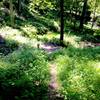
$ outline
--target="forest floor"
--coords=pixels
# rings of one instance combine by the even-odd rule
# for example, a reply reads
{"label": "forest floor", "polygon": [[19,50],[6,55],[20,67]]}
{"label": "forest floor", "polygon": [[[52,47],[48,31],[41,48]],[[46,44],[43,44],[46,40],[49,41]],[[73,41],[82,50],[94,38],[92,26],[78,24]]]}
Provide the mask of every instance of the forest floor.
{"label": "forest floor", "polygon": [[[50,81],[48,88],[48,100],[64,100],[64,97],[58,92],[60,88],[61,87],[59,82],[58,81],[57,76],[58,78],[57,73],[58,75],[57,70],[57,66],[55,62],[53,61],[49,64],[50,68],[50,78],[51,76]],[[47,44],[44,44],[39,47],[42,47],[40,48],[44,50],[49,54],[51,54],[56,51],[62,48],[61,46],[56,46],[50,43],[45,43]],[[86,48],[91,47],[100,46],[100,43],[96,44],[95,42],[95,44],[88,42],[80,42],[80,48]]]}
{"label": "forest floor", "polygon": [[[57,92],[59,89],[60,85],[57,78],[57,64],[56,66],[55,62],[52,61],[49,65],[50,67],[50,78],[51,76],[50,81],[48,88],[48,100],[64,100],[64,98],[60,95],[61,94]],[[41,46],[41,48],[45,50],[48,54],[50,54],[62,48],[63,47],[53,45],[53,44],[48,43]]]}
{"label": "forest floor", "polygon": [[[53,62],[52,62],[49,64],[50,68],[50,78],[51,76],[50,81],[48,88],[48,99],[51,100],[63,100],[63,99],[59,93],[57,92],[59,88],[59,84],[57,80],[57,68],[55,67],[57,67],[55,63]],[[38,48],[37,47],[38,42],[37,41],[33,39],[34,40],[30,40],[30,39],[20,35],[16,34],[14,35],[11,33],[2,32],[0,35],[2,39],[3,41],[6,41],[4,40],[3,39],[4,39],[8,37],[12,37],[10,38],[12,39],[19,42],[23,44],[28,44],[33,47],[34,47]],[[56,51],[57,50],[58,50],[62,47],[60,46],[56,46],[50,43],[42,43],[39,48],[44,50],[44,52],[45,50],[47,54],[50,54]]]}
{"label": "forest floor", "polygon": [[[58,50],[63,48],[63,47],[56,45],[53,44],[48,42],[47,43],[43,43],[41,40],[41,42],[38,46],[38,41],[35,39],[31,39],[23,36],[19,34],[14,34],[7,32],[0,32],[0,36],[1,35],[3,39],[10,37],[12,40],[20,42],[22,44],[26,44],[32,47],[38,48],[40,49],[44,49],[42,50],[46,51],[47,54],[50,55],[56,51],[58,51]],[[48,100],[64,100],[63,96],[58,92],[60,87],[60,82],[59,84],[57,77],[58,79],[57,73],[58,75],[57,70],[57,66],[55,61],[51,61],[49,62],[50,76],[50,82],[48,86]],[[97,46],[100,46],[100,43],[93,43],[86,41],[79,41],[79,48],[93,48]],[[74,39],[75,38],[70,39],[73,41]],[[12,32],[15,33],[15,32],[16,31]],[[68,39],[70,40],[69,37]]]}

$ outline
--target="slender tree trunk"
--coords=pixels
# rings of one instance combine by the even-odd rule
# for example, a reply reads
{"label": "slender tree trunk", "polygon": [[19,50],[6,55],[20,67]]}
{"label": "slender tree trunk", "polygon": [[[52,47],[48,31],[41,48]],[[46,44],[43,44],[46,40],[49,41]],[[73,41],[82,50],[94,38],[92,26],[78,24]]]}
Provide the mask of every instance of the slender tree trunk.
{"label": "slender tree trunk", "polygon": [[96,20],[95,21],[95,16],[96,12],[95,14],[96,11],[97,1],[95,1],[95,7],[93,12],[93,16],[91,29],[92,29],[94,25]]}
{"label": "slender tree trunk", "polygon": [[14,27],[14,13],[13,8],[13,4],[12,0],[10,0],[10,14],[11,26]]}
{"label": "slender tree trunk", "polygon": [[21,0],[18,0],[18,13],[20,16],[21,12]]}
{"label": "slender tree trunk", "polygon": [[72,1],[72,7],[70,9],[70,21],[72,25],[73,23],[73,0]]}
{"label": "slender tree trunk", "polygon": [[87,1],[89,0],[84,0],[84,3],[82,13],[80,21],[80,28],[82,31],[84,22],[86,12],[87,6]]}
{"label": "slender tree trunk", "polygon": [[60,10],[61,16],[61,27],[60,40],[61,45],[63,45],[64,35],[64,0],[60,0],[60,6],[61,12]]}
{"label": "slender tree trunk", "polygon": [[75,16],[74,21],[74,30],[76,30],[77,19],[75,18],[77,18],[77,14],[78,10],[76,6],[75,13],[75,14],[74,18]]}

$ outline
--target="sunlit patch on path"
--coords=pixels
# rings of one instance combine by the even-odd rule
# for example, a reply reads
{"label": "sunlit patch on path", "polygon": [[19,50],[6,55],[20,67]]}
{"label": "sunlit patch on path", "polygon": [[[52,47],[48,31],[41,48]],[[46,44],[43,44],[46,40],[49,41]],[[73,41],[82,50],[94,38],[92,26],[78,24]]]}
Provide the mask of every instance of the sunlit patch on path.
{"label": "sunlit patch on path", "polygon": [[87,48],[92,47],[92,48],[100,46],[100,43],[92,43],[87,41],[83,42],[83,41],[79,43],[79,47],[82,48]]}
{"label": "sunlit patch on path", "polygon": [[45,43],[47,44],[42,44],[41,47],[43,49],[49,53],[51,53],[55,51],[60,49],[61,47],[62,46],[58,46],[51,43]]}

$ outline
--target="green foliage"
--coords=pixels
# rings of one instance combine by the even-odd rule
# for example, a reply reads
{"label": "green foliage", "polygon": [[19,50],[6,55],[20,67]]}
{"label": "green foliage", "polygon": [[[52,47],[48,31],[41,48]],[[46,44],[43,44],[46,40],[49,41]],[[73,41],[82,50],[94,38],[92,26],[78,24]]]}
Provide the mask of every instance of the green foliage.
{"label": "green foliage", "polygon": [[78,49],[76,49],[72,47],[68,47],[70,48],[60,50],[50,56],[49,58],[56,61],[57,65],[58,74],[58,78],[61,85],[60,91],[63,95],[65,99],[64,100],[95,100],[99,100],[100,92],[100,86],[97,84],[100,84],[99,77],[100,79],[100,62],[99,64],[100,58],[100,50],[99,46],[98,48]]}
{"label": "green foliage", "polygon": [[53,6],[51,1],[49,0],[40,0],[42,1],[38,0],[33,1],[31,0],[30,5],[29,7],[30,11],[34,11],[35,10],[39,12],[39,13],[43,15],[44,13],[45,15],[48,11],[52,10]]}
{"label": "green foliage", "polygon": [[[67,43],[68,37],[71,42],[74,41],[76,42],[73,37],[71,40],[70,35],[65,39],[66,42],[64,43],[67,48],[66,49],[62,49],[62,48],[51,54],[48,54],[48,58],[46,55],[43,51],[32,48],[25,46],[19,46],[19,44],[15,41],[10,40],[6,40],[2,48],[0,45],[0,53],[2,53],[6,56],[0,57],[0,100],[44,100],[48,98],[46,96],[47,94],[49,77],[48,60],[57,62],[58,73],[58,77],[59,81],[61,84],[61,92],[64,96],[66,100],[99,100],[100,92],[100,68],[97,66],[100,66],[100,47],[95,48],[81,49],[77,49],[73,47],[72,46],[69,41]],[[26,36],[29,38],[34,38],[38,40],[40,42],[49,42],[54,45],[56,46],[60,45],[59,39],[58,38],[59,34],[57,34],[53,36],[51,32],[49,34],[49,31],[60,32],[60,0],[21,0],[21,8],[20,8],[18,4],[18,0],[12,0],[12,3],[6,0],[1,0],[0,3],[0,23],[10,26],[11,20],[12,22],[12,27],[14,23],[15,22],[14,28],[19,28],[15,30],[19,30],[21,35]],[[79,25],[79,21],[81,17],[84,0],[64,0],[64,16],[65,25],[65,30],[67,34],[70,34],[77,35],[81,38],[78,42],[86,40],[90,42],[100,42],[100,30],[98,30],[84,29],[83,32],[78,32],[79,28],[77,28]],[[99,0],[88,0],[88,5],[86,13],[84,17],[85,17],[86,20],[94,10],[98,13],[100,8],[99,5],[100,1]],[[98,17],[97,22],[98,26],[100,24],[100,20]],[[72,25],[74,26],[74,31],[73,33],[71,29]],[[18,13],[19,7],[20,9],[20,14]],[[11,19],[10,21],[10,16],[9,11],[11,14]],[[9,3],[11,3],[11,7],[9,7]],[[97,5],[97,7],[95,7],[95,2]],[[45,36],[41,38],[41,35]],[[93,1],[92,4],[89,3]],[[15,17],[15,21],[14,20],[14,15]]]}
{"label": "green foliage", "polygon": [[0,55],[8,55],[8,54],[13,52],[13,51],[17,50],[19,46],[18,42],[13,40],[7,39],[6,39],[4,43],[5,44],[0,44]]}
{"label": "green foliage", "polygon": [[38,30],[37,34],[38,34],[42,35],[47,34],[48,30],[48,29],[44,27],[42,27],[38,28]]}
{"label": "green foliage", "polygon": [[100,26],[100,17],[98,17],[97,20],[97,25]]}
{"label": "green foliage", "polygon": [[3,98],[0,100],[5,100],[9,99],[10,100],[26,100],[24,99],[31,100],[44,100],[44,99],[46,96],[47,89],[47,85],[49,78],[48,68],[47,65],[45,53],[43,51],[35,49],[23,47],[23,48],[19,49],[21,50],[16,51],[10,55],[0,60],[0,90],[0,98]]}

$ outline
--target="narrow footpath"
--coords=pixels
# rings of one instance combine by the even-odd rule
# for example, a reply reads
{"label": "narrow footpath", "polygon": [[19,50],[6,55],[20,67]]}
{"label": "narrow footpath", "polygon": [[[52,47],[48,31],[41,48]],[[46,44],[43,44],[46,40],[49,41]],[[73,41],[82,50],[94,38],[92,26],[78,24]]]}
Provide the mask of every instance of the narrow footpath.
{"label": "narrow footpath", "polygon": [[[56,62],[51,62],[49,66],[50,66],[50,74],[51,78],[50,76],[50,82],[48,88],[48,100],[64,100],[64,98],[57,92],[59,89],[59,84],[57,80],[57,67],[55,63]],[[53,53],[55,51],[60,49],[61,47],[53,45],[54,44],[45,44],[40,47],[45,50],[48,54]]]}

